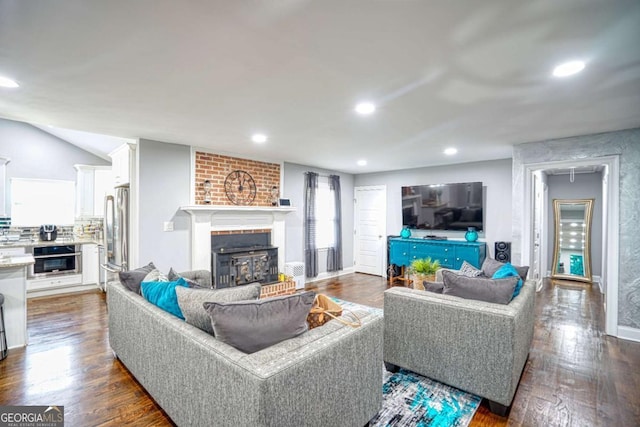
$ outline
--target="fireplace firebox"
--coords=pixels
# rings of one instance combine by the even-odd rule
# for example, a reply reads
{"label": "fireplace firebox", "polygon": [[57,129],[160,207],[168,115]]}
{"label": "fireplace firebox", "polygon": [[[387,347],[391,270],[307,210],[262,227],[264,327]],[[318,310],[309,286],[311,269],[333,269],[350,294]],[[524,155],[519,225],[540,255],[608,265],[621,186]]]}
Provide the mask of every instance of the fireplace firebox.
{"label": "fireplace firebox", "polygon": [[270,232],[219,234],[211,236],[212,258],[212,277],[215,288],[224,288],[244,285],[256,282],[263,284],[278,282],[278,248],[270,244],[271,239]]}

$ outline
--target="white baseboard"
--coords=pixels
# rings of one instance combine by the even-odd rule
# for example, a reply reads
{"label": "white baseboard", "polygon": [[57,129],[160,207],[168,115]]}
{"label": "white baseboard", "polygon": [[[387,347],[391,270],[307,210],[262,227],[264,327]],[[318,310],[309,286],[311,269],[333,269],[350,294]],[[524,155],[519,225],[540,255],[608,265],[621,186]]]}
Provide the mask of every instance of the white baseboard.
{"label": "white baseboard", "polygon": [[597,284],[601,293],[604,295],[605,292],[604,291],[602,278],[599,276],[594,275],[593,277],[592,275],[592,282]]}
{"label": "white baseboard", "polygon": [[626,326],[618,326],[618,335],[617,337],[622,339],[634,341],[636,342],[640,342],[640,329]]}
{"label": "white baseboard", "polygon": [[337,277],[353,273],[355,272],[355,268],[352,266],[339,271],[333,272],[324,272],[313,278],[306,278],[304,283],[312,283],[318,281]]}
{"label": "white baseboard", "polygon": [[34,298],[53,295],[71,293],[87,291],[91,290],[102,289],[96,284],[90,284],[86,285],[76,285],[72,286],[62,287],[51,289],[40,289],[31,291],[27,290],[27,298]]}

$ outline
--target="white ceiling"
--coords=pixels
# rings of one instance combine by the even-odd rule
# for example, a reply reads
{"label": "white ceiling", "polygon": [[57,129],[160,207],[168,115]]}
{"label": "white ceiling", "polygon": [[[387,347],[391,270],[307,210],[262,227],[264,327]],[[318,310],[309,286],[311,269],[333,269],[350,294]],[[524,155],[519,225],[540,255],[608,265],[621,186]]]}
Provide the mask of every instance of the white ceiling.
{"label": "white ceiling", "polygon": [[[336,1],[332,0],[228,1],[113,0],[109,1],[0,1],[0,74],[14,78],[22,86],[18,89],[0,89],[0,117],[125,138],[144,138],[197,146],[243,156],[291,162],[356,173],[511,157],[512,146],[517,143],[640,127],[640,2],[636,0],[578,0]],[[564,60],[585,59],[587,68],[577,76],[561,79],[549,76],[553,67]],[[374,116],[362,117],[352,113],[355,102],[369,99],[380,105]],[[251,143],[249,136],[260,129],[271,138],[263,146]],[[459,155],[448,157],[441,152],[450,145],[459,148]],[[355,166],[358,158],[369,161],[366,167]]]}

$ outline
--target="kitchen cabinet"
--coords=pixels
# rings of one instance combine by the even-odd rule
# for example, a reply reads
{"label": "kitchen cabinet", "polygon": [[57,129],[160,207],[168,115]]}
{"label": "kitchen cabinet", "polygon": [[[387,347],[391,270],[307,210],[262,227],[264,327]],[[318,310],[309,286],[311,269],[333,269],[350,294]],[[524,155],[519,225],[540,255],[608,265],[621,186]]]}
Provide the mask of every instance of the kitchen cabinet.
{"label": "kitchen cabinet", "polygon": [[113,181],[111,167],[107,166],[75,165],[77,171],[76,192],[76,218],[101,217],[104,215],[104,199],[107,194],[113,194]]}
{"label": "kitchen cabinet", "polygon": [[113,182],[115,186],[125,185],[130,183],[131,175],[132,148],[130,144],[124,144],[110,153],[112,161]]}
{"label": "kitchen cabinet", "polygon": [[98,283],[99,271],[99,257],[98,244],[82,244],[82,284],[85,285]]}
{"label": "kitchen cabinet", "polygon": [[81,274],[70,274],[68,275],[62,275],[58,276],[27,280],[27,291],[29,292],[47,290],[47,291],[61,288],[65,288],[79,285],[82,279]]}

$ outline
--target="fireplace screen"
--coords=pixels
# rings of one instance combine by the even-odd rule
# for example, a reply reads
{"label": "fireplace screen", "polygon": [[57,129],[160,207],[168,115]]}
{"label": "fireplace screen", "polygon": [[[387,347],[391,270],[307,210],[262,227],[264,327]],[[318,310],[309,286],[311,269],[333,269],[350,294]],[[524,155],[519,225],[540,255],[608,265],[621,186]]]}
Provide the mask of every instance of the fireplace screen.
{"label": "fireplace screen", "polygon": [[229,234],[212,236],[212,269],[215,288],[223,288],[244,285],[256,282],[267,284],[277,282],[278,278],[278,248],[270,245],[270,233],[252,233],[250,234]]}
{"label": "fireplace screen", "polygon": [[256,282],[263,282],[269,274],[270,258],[266,252],[258,252],[258,253],[238,255],[231,257],[231,280],[236,286]]}

